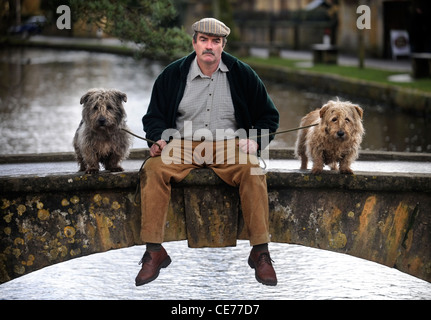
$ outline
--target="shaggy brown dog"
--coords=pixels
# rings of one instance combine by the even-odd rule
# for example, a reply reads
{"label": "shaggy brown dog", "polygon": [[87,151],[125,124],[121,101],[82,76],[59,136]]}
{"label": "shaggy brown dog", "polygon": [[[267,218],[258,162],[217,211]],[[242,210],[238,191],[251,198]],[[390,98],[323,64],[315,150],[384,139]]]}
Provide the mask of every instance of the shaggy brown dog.
{"label": "shaggy brown dog", "polygon": [[86,173],[97,173],[99,170],[99,161],[103,165],[105,169],[113,172],[124,171],[119,163],[128,156],[131,138],[122,128],[127,129],[125,121],[126,113],[121,102],[126,102],[127,98],[126,94],[116,90],[92,89],[81,97],[80,103],[83,104],[82,119],[74,137],[73,144],[75,149],[77,161],[80,166],[80,171],[86,171]]}
{"label": "shaggy brown dog", "polygon": [[312,173],[317,174],[321,173],[325,164],[330,166],[331,170],[337,170],[337,163],[339,163],[339,169],[340,173],[349,174],[354,174],[349,166],[358,158],[358,153],[364,132],[362,121],[363,111],[360,107],[349,102],[333,101],[331,100],[321,108],[311,112],[301,119],[301,126],[305,126],[317,123],[319,125],[299,131],[295,149],[296,156],[301,158],[301,170],[306,170],[309,157],[313,162]]}

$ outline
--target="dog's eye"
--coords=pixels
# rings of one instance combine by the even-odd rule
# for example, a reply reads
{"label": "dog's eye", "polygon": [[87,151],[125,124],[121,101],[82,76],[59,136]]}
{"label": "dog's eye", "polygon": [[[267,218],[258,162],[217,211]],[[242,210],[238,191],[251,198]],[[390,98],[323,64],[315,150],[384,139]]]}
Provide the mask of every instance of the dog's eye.
{"label": "dog's eye", "polygon": [[332,118],[332,122],[336,122],[337,120],[336,116],[335,118]]}
{"label": "dog's eye", "polygon": [[96,104],[93,108],[93,110],[97,111],[98,110],[98,106]]}
{"label": "dog's eye", "polygon": [[347,118],[344,120],[348,123],[351,121],[349,120],[351,119]]}
{"label": "dog's eye", "polygon": [[108,105],[106,106],[107,110],[112,110],[112,106],[110,105]]}

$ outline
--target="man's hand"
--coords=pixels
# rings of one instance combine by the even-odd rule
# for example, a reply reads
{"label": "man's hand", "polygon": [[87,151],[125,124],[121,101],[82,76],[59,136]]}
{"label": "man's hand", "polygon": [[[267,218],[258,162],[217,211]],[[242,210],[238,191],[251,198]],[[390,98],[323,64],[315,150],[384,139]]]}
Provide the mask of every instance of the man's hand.
{"label": "man's hand", "polygon": [[238,143],[238,145],[241,151],[245,153],[253,154],[257,154],[256,153],[259,147],[257,142],[253,140],[249,139],[240,139]]}
{"label": "man's hand", "polygon": [[150,149],[150,156],[153,157],[160,156],[163,149],[167,144],[166,141],[162,140],[158,140],[157,143],[158,144],[153,144]]}

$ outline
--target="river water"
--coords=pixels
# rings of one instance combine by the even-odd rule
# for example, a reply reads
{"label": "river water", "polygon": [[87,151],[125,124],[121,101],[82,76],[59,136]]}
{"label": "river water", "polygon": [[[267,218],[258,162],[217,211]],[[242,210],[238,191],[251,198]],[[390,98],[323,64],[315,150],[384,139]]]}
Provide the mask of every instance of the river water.
{"label": "river water", "polygon": [[[247,241],[238,241],[237,247],[190,249],[185,241],[164,244],[173,261],[167,269],[163,269],[158,280],[137,289],[134,284],[134,279],[139,269],[138,263],[146,247],[140,246],[110,251],[72,260],[45,268],[0,285],[0,299],[276,299],[431,299],[431,284],[393,269],[346,255],[294,245],[271,243],[270,248],[279,282],[276,287],[261,286],[254,278],[254,271],[246,264],[250,248]],[[116,88],[128,94],[128,101],[125,105],[128,116],[128,123],[132,131],[142,135],[141,117],[145,113],[154,79],[163,67],[159,64],[110,54],[30,49],[9,49],[0,51],[0,154],[59,152],[72,152],[72,139],[81,116],[80,97],[90,88],[97,87]],[[367,133],[362,149],[431,152],[431,136],[425,119],[387,111],[381,106],[370,107],[362,104],[365,111],[364,123]],[[295,89],[277,84],[267,83],[267,88],[280,111],[282,129],[296,127],[304,114],[334,97]],[[278,135],[272,144],[275,147],[293,147],[295,135]],[[141,140],[134,140],[134,148],[147,147]]]}
{"label": "river water", "polygon": [[172,259],[171,266],[162,270],[158,278],[149,284],[135,288],[134,279],[140,268],[138,262],[145,250],[145,246],[138,246],[125,249],[119,249],[75,259],[48,267],[0,285],[0,298],[7,299],[157,299],[173,300],[180,299],[233,299],[274,299],[406,299],[431,299],[431,284],[390,268],[347,255],[294,245],[270,243],[270,249],[279,283],[274,287],[263,286],[255,280],[253,270],[248,266],[247,261],[250,248],[247,241],[238,241],[237,247],[190,249],[185,241],[164,243],[165,247]]}
{"label": "river water", "polygon": [[[73,151],[72,140],[81,118],[80,98],[88,89],[96,87],[115,88],[126,93],[128,98],[125,108],[128,115],[128,126],[138,134],[143,135],[141,119],[147,108],[154,79],[163,68],[158,62],[136,61],[132,58],[108,54],[77,51],[62,51],[34,49],[0,49],[0,146],[0,154],[11,154]],[[408,151],[413,152],[431,152],[431,140],[430,119],[396,112],[381,105],[368,105],[358,102],[364,109],[364,125],[366,132],[361,148],[365,150]],[[280,130],[298,127],[301,118],[310,111],[320,107],[327,101],[336,97],[330,95],[295,89],[282,84],[264,82],[280,113]],[[293,147],[296,139],[295,133],[277,135],[270,147],[276,148]],[[146,142],[135,138],[133,148],[147,147]]]}

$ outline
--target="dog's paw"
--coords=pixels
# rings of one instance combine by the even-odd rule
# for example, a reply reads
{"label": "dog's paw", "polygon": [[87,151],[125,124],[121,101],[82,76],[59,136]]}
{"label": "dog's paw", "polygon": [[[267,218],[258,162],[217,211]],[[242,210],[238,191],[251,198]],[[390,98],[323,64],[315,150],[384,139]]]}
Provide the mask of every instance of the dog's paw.
{"label": "dog's paw", "polygon": [[321,174],[323,172],[323,168],[312,168],[311,173],[317,175],[317,174]]}
{"label": "dog's paw", "polygon": [[121,172],[125,170],[121,167],[116,167],[114,168],[113,168],[108,169],[112,172]]}
{"label": "dog's paw", "polygon": [[99,169],[88,169],[84,172],[86,172],[86,174],[97,174],[99,171]]}
{"label": "dog's paw", "polygon": [[355,173],[349,168],[345,169],[340,169],[340,174],[348,174],[352,175]]}

